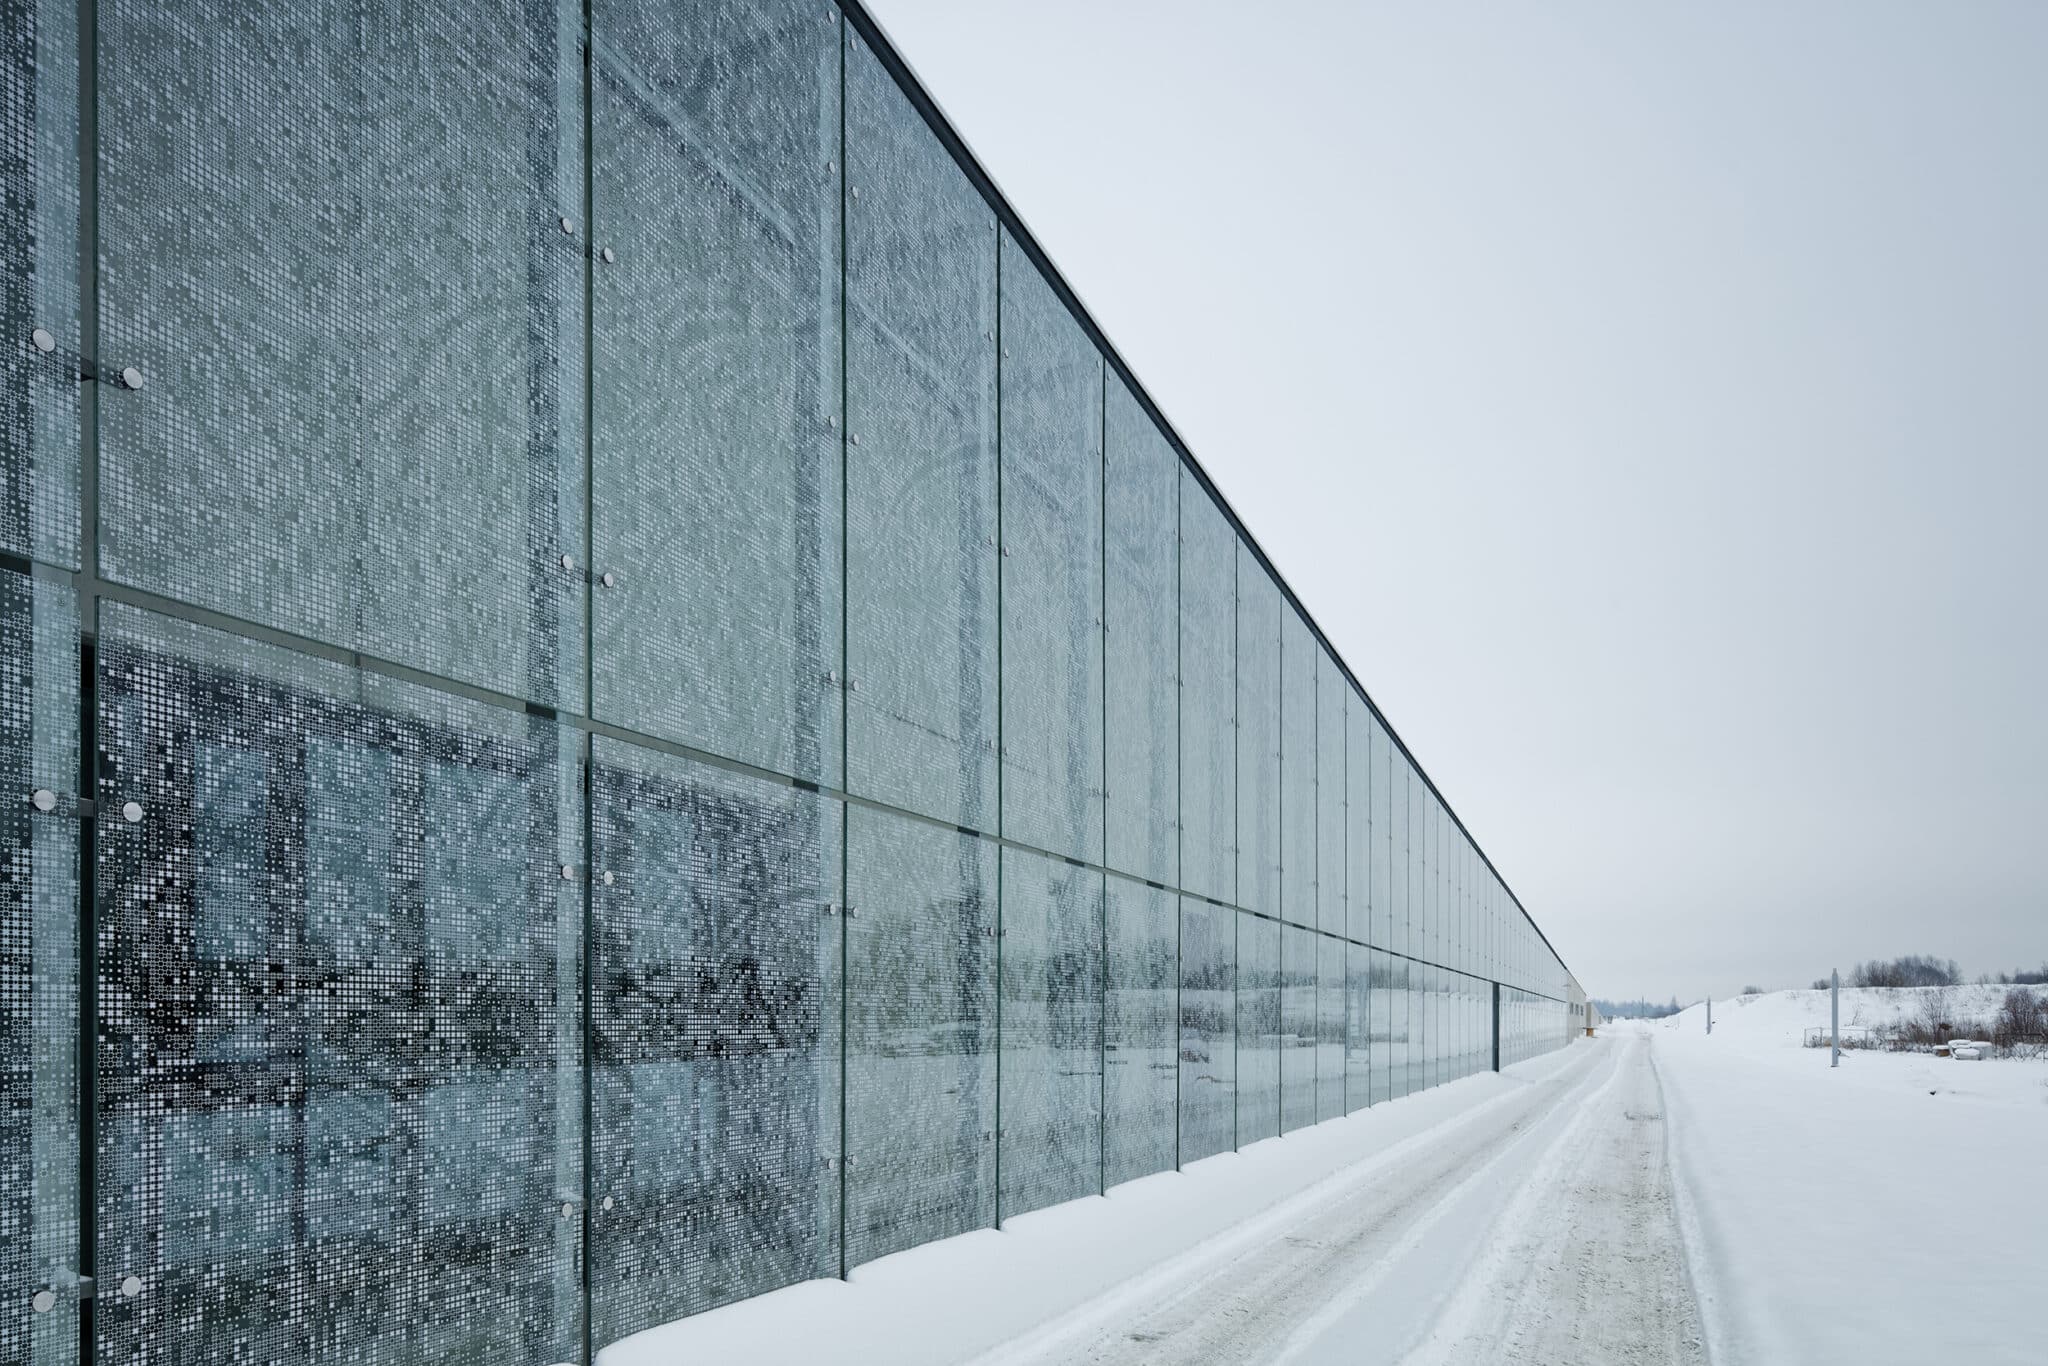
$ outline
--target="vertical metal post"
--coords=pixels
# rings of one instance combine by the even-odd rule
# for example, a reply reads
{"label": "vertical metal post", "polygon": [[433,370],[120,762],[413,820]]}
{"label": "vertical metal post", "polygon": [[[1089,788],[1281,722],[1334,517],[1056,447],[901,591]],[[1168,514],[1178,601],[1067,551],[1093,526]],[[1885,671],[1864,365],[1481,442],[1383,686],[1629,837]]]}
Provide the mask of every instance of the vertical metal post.
{"label": "vertical metal post", "polygon": [[1839,1041],[1839,972],[1836,970],[1831,973],[1831,1021],[1830,1028],[1831,1068],[1839,1067],[1840,1052]]}
{"label": "vertical metal post", "polygon": [[1711,1035],[1713,1025],[1712,1016],[1712,1006],[1711,993],[1706,999],[1706,1034]]}

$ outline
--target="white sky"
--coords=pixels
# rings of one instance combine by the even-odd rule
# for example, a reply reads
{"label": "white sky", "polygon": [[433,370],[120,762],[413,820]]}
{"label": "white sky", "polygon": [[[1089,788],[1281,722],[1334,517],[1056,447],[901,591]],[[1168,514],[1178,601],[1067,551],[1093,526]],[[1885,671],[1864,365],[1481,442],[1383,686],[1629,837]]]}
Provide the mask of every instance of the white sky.
{"label": "white sky", "polygon": [[1589,990],[1610,997],[1802,984],[1857,959],[1919,950],[1959,959],[1971,974],[2048,958],[2048,278],[2048,3],[1350,3],[1097,0],[869,0],[874,11]]}

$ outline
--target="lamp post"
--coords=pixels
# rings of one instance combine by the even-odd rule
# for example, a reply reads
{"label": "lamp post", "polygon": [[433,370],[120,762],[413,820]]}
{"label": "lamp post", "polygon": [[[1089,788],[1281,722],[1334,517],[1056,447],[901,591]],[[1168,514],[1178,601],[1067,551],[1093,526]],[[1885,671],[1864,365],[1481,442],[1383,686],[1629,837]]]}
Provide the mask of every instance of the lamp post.
{"label": "lamp post", "polygon": [[1839,971],[1834,969],[1831,973],[1831,1019],[1830,1032],[1831,1054],[1831,1068],[1838,1068],[1840,1056],[1839,1037]]}

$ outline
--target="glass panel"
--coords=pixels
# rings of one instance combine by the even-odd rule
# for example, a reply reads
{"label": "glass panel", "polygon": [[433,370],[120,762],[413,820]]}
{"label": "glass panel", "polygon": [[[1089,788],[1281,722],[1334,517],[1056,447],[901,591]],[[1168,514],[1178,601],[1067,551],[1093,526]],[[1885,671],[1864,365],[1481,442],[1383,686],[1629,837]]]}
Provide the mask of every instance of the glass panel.
{"label": "glass panel", "polygon": [[1351,941],[1340,946],[1343,1068],[1344,1079],[1343,1112],[1350,1113],[1375,1103],[1377,1037],[1374,1010],[1377,984],[1373,980],[1377,951]]}
{"label": "glass panel", "polygon": [[1391,962],[1392,999],[1390,1003],[1392,1052],[1393,1096],[1400,1097],[1411,1094],[1418,1088],[1419,1034],[1414,1007],[1412,961],[1395,957]]}
{"label": "glass panel", "polygon": [[1367,986],[1367,1037],[1369,1044],[1370,1100],[1374,1105],[1394,1096],[1392,1058],[1392,1005],[1394,997],[1392,960],[1383,950],[1373,949],[1370,953]]}
{"label": "glass panel", "polygon": [[1103,566],[1103,362],[1070,313],[1033,265],[1005,233],[1001,273],[1001,360],[1002,796],[1004,837],[1098,864],[1103,849]]}
{"label": "glass panel", "polygon": [[1406,776],[1407,813],[1406,839],[1407,923],[1405,951],[1419,959],[1427,958],[1427,859],[1426,788],[1420,776],[1413,767],[1404,764]]}
{"label": "glass panel", "polygon": [[743,777],[598,736],[592,744],[593,972],[602,989],[592,1002],[591,1141],[593,1342],[601,1346],[658,1323],[839,1269],[841,1001],[841,806],[812,792]]}
{"label": "glass panel", "polygon": [[1420,857],[1421,895],[1419,901],[1421,933],[1419,956],[1433,964],[1442,960],[1440,887],[1442,871],[1439,808],[1432,794],[1422,787],[1419,791],[1421,820],[1419,849]]}
{"label": "glass panel", "polygon": [[1369,870],[1372,930],[1368,941],[1381,948],[1394,948],[1394,889],[1395,845],[1393,841],[1394,804],[1392,800],[1393,772],[1390,760],[1392,748],[1389,735],[1367,708],[1368,739],[1370,834],[1373,843]]}
{"label": "glass panel", "polygon": [[1179,1075],[1179,1159],[1182,1165],[1235,1147],[1236,1035],[1236,911],[1194,898],[1180,898]]}
{"label": "glass panel", "polygon": [[1340,788],[1343,849],[1345,933],[1357,943],[1380,944],[1377,903],[1372,898],[1372,877],[1379,860],[1375,858],[1372,794],[1374,771],[1371,764],[1372,721],[1361,696],[1346,683],[1341,683],[1344,781]]}
{"label": "glass panel", "polygon": [[1174,1167],[1176,1155],[1176,1026],[1178,927],[1175,896],[1169,891],[1111,875],[1107,880],[1107,927],[1104,1100],[1105,1186]]}
{"label": "glass panel", "polygon": [[1181,712],[1180,717],[1181,867],[1184,889],[1226,901],[1236,896],[1237,860],[1237,781],[1235,599],[1237,541],[1226,519],[1193,474],[1183,471],[1181,504],[1180,633]]}
{"label": "glass panel", "polygon": [[[8,5],[0,16],[0,195],[0,234],[9,268],[0,275],[0,313],[7,337],[0,349],[0,550],[71,567],[78,566],[79,378],[78,235],[78,21],[73,0],[29,0]],[[36,1331],[39,1338],[62,1331],[45,1316]]]}
{"label": "glass panel", "polygon": [[1114,868],[1170,886],[1179,884],[1178,584],[1180,463],[1175,451],[1120,381],[1108,393],[1105,472],[1107,585],[1106,677],[1107,863]]}
{"label": "glass panel", "polygon": [[1281,843],[1280,910],[1286,920],[1312,927],[1317,924],[1319,908],[1317,832],[1319,828],[1317,755],[1316,646],[1307,626],[1292,605],[1282,601],[1282,614],[1279,838]]}
{"label": "glass panel", "polygon": [[1238,1147],[1279,1133],[1282,1029],[1281,1002],[1281,923],[1242,911],[1237,913],[1237,1140]]}
{"label": "glass panel", "polygon": [[1102,1190],[1103,902],[1102,873],[1063,861],[1007,848],[1002,851],[1002,907],[1000,945],[1000,1219]]}
{"label": "glass panel", "polygon": [[1237,905],[1278,915],[1282,909],[1281,894],[1281,659],[1282,601],[1278,587],[1243,544],[1238,547],[1237,684],[1237,840],[1238,852]]}
{"label": "glass panel", "polygon": [[1280,1036],[1279,1040],[1281,1124],[1283,1133],[1315,1123],[1317,1102],[1318,950],[1314,931],[1292,924],[1282,926],[1280,970]]}
{"label": "glass panel", "polygon": [[583,198],[577,31],[552,6],[497,0],[457,8],[312,0],[109,0],[99,6],[101,367],[139,370],[142,389],[99,385],[101,572],[127,584],[532,700],[580,707],[582,584],[560,559],[581,559],[584,238],[561,231]]}
{"label": "glass panel", "polygon": [[593,567],[617,580],[593,600],[593,707],[601,718],[773,770],[837,786],[840,780],[841,571],[839,26],[806,0],[620,0],[595,7],[592,125],[595,244],[614,253],[594,274]]}
{"label": "glass panel", "polygon": [[1443,972],[1434,966],[1424,966],[1422,970],[1424,985],[1422,994],[1424,1055],[1425,1063],[1423,1082],[1424,1087],[1435,1087],[1444,1079],[1443,1064],[1447,1056],[1446,1039],[1442,1006],[1443,1000]]}
{"label": "glass panel", "polygon": [[847,276],[849,787],[855,792],[962,826],[992,830],[995,821],[997,717],[996,225],[992,213],[886,71],[862,46],[849,40],[845,98],[848,135]]}
{"label": "glass panel", "polygon": [[1389,947],[1397,953],[1406,954],[1413,952],[1410,919],[1414,876],[1411,841],[1410,770],[1398,749],[1390,749],[1389,835],[1390,877]]}
{"label": "glass panel", "polygon": [[105,1285],[136,1277],[141,1293],[101,1299],[96,1347],[106,1360],[555,1363],[580,1351],[580,1218],[565,1204],[581,1194],[580,878],[581,790],[572,737],[549,720],[484,706],[110,603],[101,606],[99,669],[99,1270]]}
{"label": "glass panel", "polygon": [[[9,1287],[9,1308],[0,1315],[0,1361],[28,1366],[63,1366],[78,1359],[77,1249],[78,1087],[76,1052],[78,1017],[78,625],[73,588],[0,569],[0,770],[21,786],[0,803],[0,1039],[6,1046],[0,1069],[0,1230],[0,1284]],[[44,1313],[26,1312],[30,1300],[48,1290],[58,1302]]]}
{"label": "glass panel", "polygon": [[[1316,937],[1318,961],[1316,996],[1316,1066],[1317,1088],[1316,1116],[1318,1120],[1341,1116],[1346,1110],[1348,1048],[1346,942],[1329,934]],[[1362,1066],[1358,1077],[1363,1081]]]}
{"label": "glass panel", "polygon": [[[1316,802],[1317,925],[1326,933],[1341,936],[1347,934],[1347,828],[1346,699],[1351,689],[1328,653],[1317,648],[1317,769]],[[1363,940],[1366,929],[1361,915],[1354,936]],[[1362,880],[1358,892],[1361,903],[1365,899]]]}
{"label": "glass panel", "polygon": [[848,811],[848,901],[855,909],[847,927],[848,1024],[846,1040],[847,1262],[850,1266],[925,1242],[993,1224],[996,1212],[996,942],[997,846],[968,835],[858,806]]}

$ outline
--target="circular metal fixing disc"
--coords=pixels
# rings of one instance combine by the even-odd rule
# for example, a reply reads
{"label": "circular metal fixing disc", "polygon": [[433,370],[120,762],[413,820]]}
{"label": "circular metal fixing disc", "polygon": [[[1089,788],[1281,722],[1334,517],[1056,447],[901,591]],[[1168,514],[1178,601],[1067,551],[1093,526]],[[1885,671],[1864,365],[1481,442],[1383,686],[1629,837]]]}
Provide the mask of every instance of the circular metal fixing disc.
{"label": "circular metal fixing disc", "polygon": [[566,554],[560,557],[560,567],[566,571],[573,571],[576,566],[575,561],[573,556]]}
{"label": "circular metal fixing disc", "polygon": [[561,230],[565,235],[573,235],[575,228],[573,220],[565,216],[559,219]]}
{"label": "circular metal fixing disc", "polygon": [[617,586],[617,580],[616,576],[613,572],[607,571],[601,575],[600,583],[607,588],[612,588]]}
{"label": "circular metal fixing disc", "polygon": [[143,388],[144,381],[142,373],[138,368],[132,366],[122,369],[121,380],[124,386],[131,390],[139,390]]}
{"label": "circular metal fixing disc", "polygon": [[606,871],[603,875],[603,883],[608,886],[614,885],[615,877],[611,871]]}
{"label": "circular metal fixing disc", "polygon": [[608,1211],[612,1210],[615,1206],[615,1199],[609,1195],[603,1198],[603,1208]]}
{"label": "circular metal fixing disc", "polygon": [[56,1302],[55,1293],[45,1288],[34,1295],[32,1301],[32,1307],[35,1313],[47,1313],[53,1308]]}
{"label": "circular metal fixing disc", "polygon": [[125,1298],[132,1298],[140,1294],[143,1288],[143,1282],[138,1276],[130,1275],[123,1280],[120,1285],[120,1293]]}
{"label": "circular metal fixing disc", "polygon": [[609,247],[602,248],[601,256],[604,262],[608,264],[615,263],[617,258],[613,249]]}
{"label": "circular metal fixing disc", "polygon": [[42,328],[37,328],[32,331],[31,340],[37,350],[46,353],[53,351],[56,345],[56,341],[52,333]]}
{"label": "circular metal fixing disc", "polygon": [[55,808],[57,801],[56,795],[51,789],[39,788],[33,792],[31,800],[37,810],[45,812],[51,811]]}
{"label": "circular metal fixing disc", "polygon": [[561,1217],[565,1219],[572,1218],[574,1213],[572,1204],[565,1202],[561,1207]]}
{"label": "circular metal fixing disc", "polygon": [[140,823],[144,816],[144,809],[140,803],[132,800],[125,803],[121,809],[122,818],[128,823],[133,824]]}
{"label": "circular metal fixing disc", "polygon": [[568,864],[564,864],[560,866],[560,875],[563,880],[573,880],[574,876],[574,869],[572,865]]}

